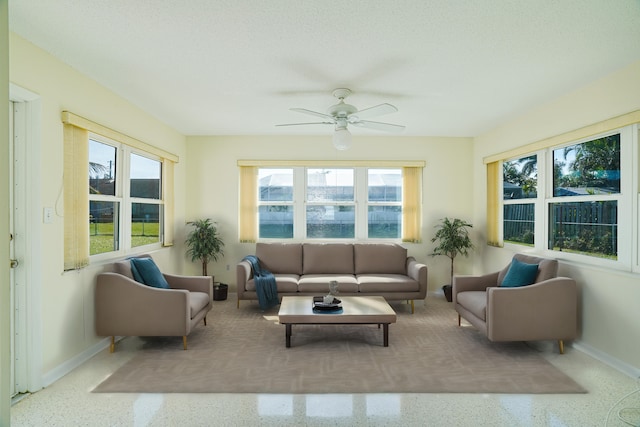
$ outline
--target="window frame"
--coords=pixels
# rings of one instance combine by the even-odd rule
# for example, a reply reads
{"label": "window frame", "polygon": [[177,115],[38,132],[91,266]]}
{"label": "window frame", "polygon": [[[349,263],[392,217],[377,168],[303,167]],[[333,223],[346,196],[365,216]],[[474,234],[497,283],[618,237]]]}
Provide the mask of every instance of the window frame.
{"label": "window frame", "polygon": [[[400,166],[365,166],[340,164],[336,165],[327,164],[320,166],[258,166],[256,176],[258,184],[257,207],[268,205],[292,205],[294,210],[293,217],[293,237],[260,237],[260,225],[259,211],[256,219],[258,232],[257,241],[300,241],[304,240],[330,242],[373,240],[402,243],[402,235],[396,238],[368,237],[368,212],[369,206],[379,206],[396,205],[402,207],[402,196],[398,202],[369,202],[368,197],[368,169],[382,169],[397,170],[402,178],[403,170]],[[311,205],[343,205],[354,206],[355,216],[354,237],[307,237],[307,227],[306,218],[307,208]],[[354,171],[353,180],[354,184],[354,201],[323,201],[311,202],[307,200],[307,177],[309,169],[350,169]],[[267,169],[293,169],[293,202],[286,202],[260,201],[259,188],[260,171]],[[400,195],[404,184],[401,179]],[[402,217],[398,229],[402,229]]]}
{"label": "window frame", "polygon": [[[539,219],[544,217],[544,213],[542,201],[544,197],[545,192],[541,185],[541,176],[545,176],[546,164],[546,152],[542,150],[536,152],[528,153],[504,160],[501,165],[504,163],[529,157],[536,155],[536,168],[537,172],[536,193],[536,198],[531,198],[513,199],[505,200],[503,192],[504,180],[504,169],[501,168],[500,180],[501,198],[500,220],[501,224],[501,233],[503,240],[505,246],[520,249],[524,247],[531,247],[535,248],[544,238],[543,230],[539,225]],[[534,207],[534,244],[519,243],[504,240],[504,205],[516,205],[518,204],[532,204]]]}
{"label": "window frame", "polygon": [[[640,222],[638,216],[640,205],[638,166],[640,165],[640,150],[638,146],[640,139],[640,129],[638,124],[631,124],[596,134],[542,148],[536,151],[521,153],[501,161],[501,163],[537,154],[538,179],[537,194],[535,201],[535,223],[534,244],[531,248],[550,257],[578,263],[585,263],[606,268],[636,272],[640,272]],[[616,194],[570,196],[553,196],[553,151],[564,147],[583,143],[620,133],[620,192]],[[609,259],[595,255],[581,254],[555,250],[549,248],[550,217],[549,210],[551,204],[558,203],[597,201],[609,201],[616,200],[618,216],[617,221],[618,234],[617,259]],[[503,213],[505,204],[521,203],[524,198],[505,202],[501,196],[499,222],[503,231],[504,225]],[[518,251],[529,246],[508,242],[503,239],[505,247]],[[503,188],[503,173],[500,173],[499,189]]]}
{"label": "window frame", "polygon": [[[165,199],[163,186],[165,175],[165,168],[161,157],[108,137],[89,131],[88,139],[116,148],[115,183],[115,196],[89,194],[89,203],[93,201],[115,201],[119,202],[118,223],[118,246],[116,250],[89,255],[90,263],[104,261],[130,254],[146,252],[160,249],[164,244]],[[130,197],[130,185],[131,181],[130,160],[132,154],[144,157],[159,163],[160,169],[159,186],[160,184],[159,199]],[[139,246],[132,246],[132,237],[131,230],[132,224],[131,217],[134,203],[151,204],[159,205],[159,220],[158,241],[153,243]]]}
{"label": "window frame", "polygon": [[[634,143],[632,135],[635,125],[631,125],[552,146],[545,150],[548,156],[546,163],[552,167],[547,167],[545,187],[545,196],[543,209],[545,213],[544,244],[544,250],[555,257],[577,262],[587,262],[593,265],[618,269],[632,270],[636,267],[631,265],[632,245],[632,209],[633,200],[638,198],[632,194],[632,177],[637,173],[634,166],[638,164],[632,155]],[[615,194],[571,196],[554,196],[553,187],[553,151],[566,147],[583,143],[619,133],[620,135],[620,192]],[[549,248],[550,217],[549,213],[550,205],[556,203],[569,203],[590,202],[593,201],[617,201],[617,223],[617,259],[609,259],[595,255],[581,254],[555,250]]]}

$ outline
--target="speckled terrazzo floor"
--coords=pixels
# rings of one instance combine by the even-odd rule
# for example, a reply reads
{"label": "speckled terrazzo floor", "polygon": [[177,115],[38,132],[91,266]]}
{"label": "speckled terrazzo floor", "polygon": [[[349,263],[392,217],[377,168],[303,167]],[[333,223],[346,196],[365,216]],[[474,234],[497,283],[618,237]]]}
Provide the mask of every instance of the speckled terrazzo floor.
{"label": "speckled terrazzo floor", "polygon": [[[547,394],[525,395],[503,394],[213,394],[177,394],[91,393],[92,389],[131,358],[142,344],[138,338],[126,338],[118,344],[118,351],[110,355],[106,349],[52,385],[15,403],[11,409],[11,426],[18,426],[271,426],[568,426],[617,426],[640,425],[640,382],[570,347],[561,356],[551,346],[543,352],[548,360],[588,390],[586,394]],[[224,303],[236,303],[233,297]]]}

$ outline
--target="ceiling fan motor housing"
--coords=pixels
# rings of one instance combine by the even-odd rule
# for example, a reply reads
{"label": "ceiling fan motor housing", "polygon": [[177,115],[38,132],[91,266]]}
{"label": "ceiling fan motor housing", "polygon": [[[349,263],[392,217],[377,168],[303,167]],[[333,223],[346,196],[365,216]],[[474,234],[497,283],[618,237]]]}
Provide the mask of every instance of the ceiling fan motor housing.
{"label": "ceiling fan motor housing", "polygon": [[355,106],[345,103],[342,99],[339,103],[332,106],[327,109],[327,114],[335,118],[346,118],[351,115],[357,112],[359,110]]}

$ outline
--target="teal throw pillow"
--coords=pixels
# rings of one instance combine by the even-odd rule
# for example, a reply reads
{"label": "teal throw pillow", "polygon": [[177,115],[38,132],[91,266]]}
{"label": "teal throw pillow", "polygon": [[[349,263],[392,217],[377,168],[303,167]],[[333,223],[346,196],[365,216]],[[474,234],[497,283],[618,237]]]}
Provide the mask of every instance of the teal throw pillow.
{"label": "teal throw pillow", "polygon": [[528,264],[520,261],[514,258],[506,275],[505,276],[501,285],[503,287],[517,287],[530,285],[535,281],[538,271],[538,264]]}
{"label": "teal throw pillow", "polygon": [[168,283],[154,262],[152,258],[131,258],[130,260],[132,272],[135,280],[146,285],[158,288],[169,289],[170,287]]}

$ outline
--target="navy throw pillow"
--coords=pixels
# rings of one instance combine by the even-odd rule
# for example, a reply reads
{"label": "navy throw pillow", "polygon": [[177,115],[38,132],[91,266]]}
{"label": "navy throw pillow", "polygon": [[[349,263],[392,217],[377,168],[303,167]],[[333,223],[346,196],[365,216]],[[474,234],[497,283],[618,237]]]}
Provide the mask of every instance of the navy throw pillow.
{"label": "navy throw pillow", "polygon": [[170,287],[168,283],[154,262],[152,258],[131,258],[130,260],[132,272],[135,280],[146,285],[158,288],[169,289]]}
{"label": "navy throw pillow", "polygon": [[506,275],[505,276],[501,285],[503,287],[518,287],[530,285],[535,281],[538,271],[538,264],[528,264],[520,261],[514,258]]}

